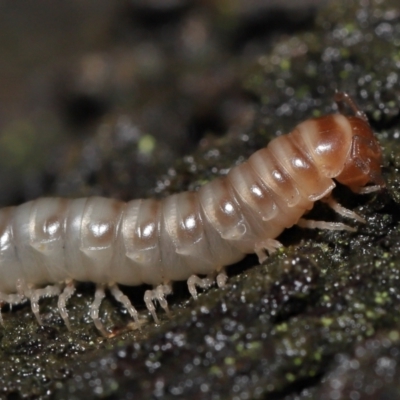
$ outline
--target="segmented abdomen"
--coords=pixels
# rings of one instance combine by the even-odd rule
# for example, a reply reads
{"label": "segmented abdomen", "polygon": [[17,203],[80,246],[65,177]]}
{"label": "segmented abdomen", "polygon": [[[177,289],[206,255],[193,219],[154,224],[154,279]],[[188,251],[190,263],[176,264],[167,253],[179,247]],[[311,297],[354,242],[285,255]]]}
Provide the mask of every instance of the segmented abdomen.
{"label": "segmented abdomen", "polygon": [[[244,163],[232,169],[226,177],[218,178],[204,186],[197,192],[185,192],[160,200],[134,200],[127,203],[98,197],[71,200],[56,198],[42,198],[19,206],[0,209],[0,292],[15,293],[18,279],[35,286],[64,281],[68,279],[106,283],[114,282],[128,285],[153,284],[186,279],[193,274],[209,274],[241,259],[245,254],[254,252],[256,244],[278,236],[285,228],[293,225],[315,201],[327,195],[335,185],[331,178],[339,174],[349,153],[352,134],[347,118],[340,115],[333,115],[317,120],[310,120],[301,124],[290,134],[276,138],[267,147],[256,152]],[[321,143],[321,134],[326,134],[330,149],[316,150],[315,143]]]}

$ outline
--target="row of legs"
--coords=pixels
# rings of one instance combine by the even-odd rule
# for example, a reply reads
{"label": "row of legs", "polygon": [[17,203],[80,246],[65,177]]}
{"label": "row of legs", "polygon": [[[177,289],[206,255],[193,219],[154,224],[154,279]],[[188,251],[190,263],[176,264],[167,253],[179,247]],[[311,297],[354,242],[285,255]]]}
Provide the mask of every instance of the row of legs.
{"label": "row of legs", "polygon": [[[18,294],[6,294],[0,293],[0,302],[8,304],[11,306],[23,303],[29,300],[31,304],[32,311],[40,325],[42,324],[39,308],[39,302],[40,298],[58,296],[58,307],[60,315],[63,319],[68,329],[71,330],[67,308],[67,302],[74,293],[76,289],[76,284],[72,279],[63,284],[49,285],[43,288],[31,288],[20,281],[17,286]],[[139,314],[127,296],[121,291],[116,283],[108,284],[97,284],[93,301],[90,310],[90,314],[96,327],[104,337],[109,335],[103,325],[99,316],[99,312],[102,301],[106,295],[107,289],[117,301],[123,305],[135,322],[138,328],[140,327]],[[144,298],[145,305],[154,319],[155,323],[159,323],[155,305],[157,302],[169,316],[169,310],[166,296],[172,293],[172,285],[169,283],[159,285],[150,290],[145,291]],[[228,277],[223,270],[217,275],[208,276],[204,279],[192,274],[187,281],[189,291],[194,298],[197,298],[197,288],[208,289],[215,281],[219,287],[224,286]],[[3,320],[0,312],[0,323],[3,324]]]}

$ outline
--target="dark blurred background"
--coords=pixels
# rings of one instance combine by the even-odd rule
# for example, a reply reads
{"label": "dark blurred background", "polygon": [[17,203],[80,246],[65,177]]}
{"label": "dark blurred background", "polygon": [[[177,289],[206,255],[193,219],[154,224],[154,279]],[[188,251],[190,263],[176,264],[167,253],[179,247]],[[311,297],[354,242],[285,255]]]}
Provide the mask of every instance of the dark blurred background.
{"label": "dark blurred background", "polygon": [[279,35],[300,31],[312,23],[319,0],[304,0],[300,2],[272,0],[249,0],[241,2],[231,0],[126,0],[117,2],[102,0],[72,0],[67,2],[15,0],[2,0],[0,4],[0,205],[14,204],[45,195],[80,196],[99,194],[127,199],[151,194],[160,175],[166,172],[174,160],[193,150],[204,137],[223,135],[248,126],[252,122],[254,97],[243,89],[242,80],[259,55],[264,54]]}

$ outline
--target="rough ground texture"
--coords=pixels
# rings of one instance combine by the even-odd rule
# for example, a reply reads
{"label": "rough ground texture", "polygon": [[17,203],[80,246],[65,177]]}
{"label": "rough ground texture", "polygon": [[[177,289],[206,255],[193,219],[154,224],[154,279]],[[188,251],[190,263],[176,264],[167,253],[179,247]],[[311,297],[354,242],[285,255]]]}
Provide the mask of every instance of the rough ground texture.
{"label": "rough ground texture", "polygon": [[[130,1],[117,10],[105,2],[83,2],[93,28],[82,25],[60,50],[59,40],[67,30],[59,21],[75,21],[83,10],[69,9],[57,14],[50,2],[42,1],[52,23],[30,31],[24,12],[2,2],[4,23],[8,30],[0,39],[8,44],[8,61],[25,68],[2,67],[26,78],[25,86],[1,77],[13,95],[0,115],[1,194],[3,203],[13,203],[40,195],[112,195],[124,199],[145,195],[163,196],[184,189],[193,189],[223,173],[277,135],[288,131],[304,119],[333,111],[332,96],[335,89],[350,91],[367,114],[383,147],[386,190],[373,195],[358,196],[339,186],[334,196],[368,220],[356,233],[306,231],[293,227],[279,238],[285,246],[260,266],[252,255],[230,269],[231,276],[225,289],[210,289],[193,302],[183,284],[177,284],[170,300],[172,319],[161,316],[159,327],[149,320],[141,299],[146,288],[123,288],[140,311],[144,322],[142,331],[133,330],[128,316],[112,299],[105,299],[100,313],[106,327],[116,335],[106,340],[99,336],[87,313],[94,287],[84,284],[68,304],[73,330],[69,333],[58,314],[55,298],[40,302],[44,325],[39,328],[27,304],[4,314],[5,327],[0,331],[0,398],[111,399],[163,398],[220,399],[394,399],[400,397],[400,177],[399,77],[400,61],[400,14],[397,0],[333,2],[329,4],[310,4],[300,10],[254,1],[240,7],[228,2],[210,2],[207,7],[192,1]],[[17,37],[29,37],[34,44],[46,37],[48,48],[62,53],[55,62],[49,55],[39,68],[31,53],[38,51],[32,44],[19,44]],[[316,219],[339,220],[335,214],[318,204],[309,216]],[[7,16],[9,12],[19,23],[13,31]]]}

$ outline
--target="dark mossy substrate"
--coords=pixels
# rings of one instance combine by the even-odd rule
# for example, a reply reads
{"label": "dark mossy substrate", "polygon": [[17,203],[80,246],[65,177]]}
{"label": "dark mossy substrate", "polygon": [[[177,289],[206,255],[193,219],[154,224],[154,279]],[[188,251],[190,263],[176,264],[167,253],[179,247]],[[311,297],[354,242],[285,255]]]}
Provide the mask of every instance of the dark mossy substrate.
{"label": "dark mossy substrate", "polygon": [[[141,331],[131,330],[130,318],[110,299],[105,299],[101,312],[104,323],[116,336],[106,340],[99,337],[88,313],[94,287],[84,284],[68,304],[73,330],[68,332],[58,314],[56,299],[41,302],[44,326],[38,327],[28,306],[22,306],[4,315],[5,327],[0,333],[0,397],[73,399],[94,398],[117,399],[171,398],[212,399],[392,399],[400,397],[400,209],[399,81],[400,57],[400,15],[397,1],[362,1],[333,2],[319,10],[314,22],[295,35],[281,36],[265,54],[242,67],[243,87],[254,101],[254,125],[240,134],[207,140],[199,150],[173,165],[175,172],[164,178],[165,193],[202,184],[230,165],[266,143],[277,133],[287,132],[300,121],[332,111],[332,94],[336,88],[352,93],[367,114],[384,150],[384,174],[388,187],[379,193],[359,197],[340,186],[333,192],[343,205],[353,209],[368,221],[354,233],[307,231],[294,227],[279,237],[285,246],[260,266],[252,255],[230,270],[231,276],[225,289],[209,289],[196,301],[191,300],[183,284],[177,284],[175,294],[169,298],[173,317],[168,320],[160,310],[161,324],[156,327],[145,314],[141,297],[145,289],[124,288],[141,311],[145,322]],[[318,204],[309,216],[317,219],[330,220],[340,218]]]}

